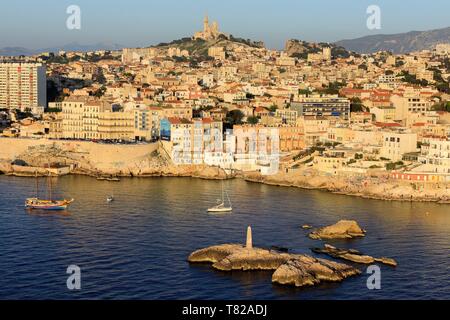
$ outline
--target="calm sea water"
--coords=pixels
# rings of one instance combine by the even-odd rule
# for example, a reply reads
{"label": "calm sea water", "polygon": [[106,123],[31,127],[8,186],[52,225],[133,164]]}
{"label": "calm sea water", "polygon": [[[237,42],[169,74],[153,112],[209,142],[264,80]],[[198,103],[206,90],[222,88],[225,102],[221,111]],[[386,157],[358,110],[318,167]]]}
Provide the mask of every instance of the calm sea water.
{"label": "calm sea water", "polygon": [[[57,196],[77,199],[66,214],[31,214],[23,209],[24,198],[34,195],[34,179],[0,176],[0,299],[450,299],[450,206],[424,203],[384,202],[330,194],[326,192],[274,187],[234,180],[225,183],[235,208],[233,214],[211,215],[204,210],[214,204],[220,195],[221,182],[186,178],[123,179],[120,183],[98,181],[89,177],[69,176],[53,180]],[[355,248],[371,255],[393,257],[400,265],[396,268],[381,266],[381,290],[371,291],[366,288],[367,274],[362,266],[363,274],[338,284],[324,284],[317,287],[301,289],[271,285],[271,272],[241,272],[225,273],[214,271],[208,266],[191,266],[186,261],[187,256],[194,250],[212,245],[233,242],[244,242],[246,226],[252,225],[255,246],[269,247],[273,245],[286,247],[294,252],[311,254],[310,247],[321,245],[320,241],[310,240],[300,226],[304,224],[319,226],[335,223],[338,219],[355,219],[368,231],[364,239],[330,242],[340,247]],[[66,268],[74,264],[80,266],[82,274],[82,290],[77,292],[70,292],[66,286]],[[113,193],[117,201],[111,204],[106,204],[106,196]]]}

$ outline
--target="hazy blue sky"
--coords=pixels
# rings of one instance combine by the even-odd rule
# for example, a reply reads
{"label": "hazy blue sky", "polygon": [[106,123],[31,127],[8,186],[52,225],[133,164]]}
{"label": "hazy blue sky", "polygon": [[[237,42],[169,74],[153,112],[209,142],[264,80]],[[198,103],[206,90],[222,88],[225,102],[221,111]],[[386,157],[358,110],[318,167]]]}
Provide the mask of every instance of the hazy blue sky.
{"label": "hazy blue sky", "polygon": [[[294,38],[312,41],[324,41],[329,42],[371,34],[404,32],[414,30],[425,30],[450,26],[448,15],[450,11],[450,0],[256,0],[123,0],[119,1],[111,0],[23,0],[21,1],[3,1],[0,5],[0,47],[11,46],[20,46],[35,49],[62,45],[73,42],[88,44],[100,42],[116,43],[127,46],[144,46],[172,40],[191,35],[202,28],[203,17],[207,12],[211,20],[217,20],[222,31],[241,37],[264,41],[269,48],[281,48],[287,39]],[[380,5],[382,12],[382,30],[368,30],[366,26],[366,8],[371,4]],[[80,6],[82,13],[82,23],[81,30],[67,30],[66,25],[67,16],[66,8],[73,4]]]}

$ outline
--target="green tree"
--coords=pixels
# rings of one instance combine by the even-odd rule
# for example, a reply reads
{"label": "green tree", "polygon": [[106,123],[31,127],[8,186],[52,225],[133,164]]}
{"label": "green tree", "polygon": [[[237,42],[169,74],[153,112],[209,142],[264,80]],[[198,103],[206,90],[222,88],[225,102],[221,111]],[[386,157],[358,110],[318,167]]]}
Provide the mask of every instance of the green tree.
{"label": "green tree", "polygon": [[253,125],[258,124],[259,120],[259,118],[254,116],[249,116],[248,118],[247,116],[247,121],[248,123]]}
{"label": "green tree", "polygon": [[232,125],[241,124],[242,124],[242,120],[244,117],[243,111],[236,109],[227,113],[226,122],[227,122]]}
{"label": "green tree", "polygon": [[360,98],[356,97],[355,97],[351,99],[350,110],[352,112],[360,112],[364,111],[364,107]]}
{"label": "green tree", "polygon": [[269,107],[269,111],[273,112],[277,112],[275,111],[279,108],[275,105],[273,105]]}

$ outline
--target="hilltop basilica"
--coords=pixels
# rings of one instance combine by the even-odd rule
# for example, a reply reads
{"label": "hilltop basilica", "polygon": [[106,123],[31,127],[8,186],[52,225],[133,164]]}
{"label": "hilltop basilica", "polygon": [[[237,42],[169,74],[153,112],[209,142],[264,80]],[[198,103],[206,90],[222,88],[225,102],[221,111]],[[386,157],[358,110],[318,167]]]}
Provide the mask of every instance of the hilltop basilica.
{"label": "hilltop basilica", "polygon": [[216,39],[221,35],[228,37],[226,34],[219,32],[219,29],[218,24],[215,20],[210,26],[208,16],[205,16],[204,21],[204,26],[203,31],[197,32],[195,33],[193,38],[195,39],[212,40]]}

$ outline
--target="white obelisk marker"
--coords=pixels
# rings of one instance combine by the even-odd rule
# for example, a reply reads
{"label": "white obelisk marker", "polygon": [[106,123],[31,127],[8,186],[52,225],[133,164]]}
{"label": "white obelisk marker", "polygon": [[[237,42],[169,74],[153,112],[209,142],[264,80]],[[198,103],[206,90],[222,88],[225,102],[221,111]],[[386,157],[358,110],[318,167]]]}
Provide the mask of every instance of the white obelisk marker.
{"label": "white obelisk marker", "polygon": [[247,231],[246,248],[248,249],[252,249],[252,230],[250,225],[247,230]]}

